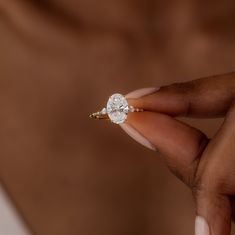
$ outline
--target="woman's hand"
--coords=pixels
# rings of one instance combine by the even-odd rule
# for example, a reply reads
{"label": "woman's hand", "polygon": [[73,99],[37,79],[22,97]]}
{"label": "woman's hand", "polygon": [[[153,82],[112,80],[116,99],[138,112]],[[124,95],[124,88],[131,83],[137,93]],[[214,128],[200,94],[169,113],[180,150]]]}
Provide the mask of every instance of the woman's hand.
{"label": "woman's hand", "polygon": [[[130,104],[137,107],[144,108],[147,112],[129,114],[127,122],[121,126],[126,132],[139,142],[152,149],[157,149],[165,158],[167,164],[172,172],[192,189],[192,192],[196,202],[196,214],[195,231],[196,235],[226,235],[230,234],[231,221],[234,204],[235,188],[235,72],[230,74],[196,80],[189,82],[170,85],[154,91],[152,88],[139,90],[131,93],[127,95]],[[212,139],[208,139],[206,135],[199,130],[175,119],[176,116],[183,116],[204,118],[225,117],[224,121],[217,133]]]}

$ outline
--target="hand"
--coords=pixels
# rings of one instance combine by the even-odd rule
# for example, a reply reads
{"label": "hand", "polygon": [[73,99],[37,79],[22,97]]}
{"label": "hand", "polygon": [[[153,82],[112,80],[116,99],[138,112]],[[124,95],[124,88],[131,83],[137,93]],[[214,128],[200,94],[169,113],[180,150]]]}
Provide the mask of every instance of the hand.
{"label": "hand", "polygon": [[[235,207],[235,203],[234,199],[235,193],[235,72],[230,74],[196,80],[190,82],[175,84],[163,87],[156,91],[151,88],[139,90],[131,93],[127,95],[130,104],[136,107],[143,108],[146,112],[129,114],[127,122],[121,125],[124,130],[139,142],[152,149],[157,149],[163,155],[170,170],[187,185],[191,188],[196,204],[196,214],[195,231],[196,235],[226,235],[230,234],[231,226],[231,220]],[[175,119],[176,116],[182,116],[204,118],[212,118],[224,116],[225,118],[223,123],[216,134],[212,139],[208,139],[206,135],[199,130]]]}

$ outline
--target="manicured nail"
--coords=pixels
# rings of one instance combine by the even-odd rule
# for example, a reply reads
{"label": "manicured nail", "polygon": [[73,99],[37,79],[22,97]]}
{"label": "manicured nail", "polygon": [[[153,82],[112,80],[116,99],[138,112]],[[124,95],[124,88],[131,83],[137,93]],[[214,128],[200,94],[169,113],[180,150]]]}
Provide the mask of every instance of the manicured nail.
{"label": "manicured nail", "polygon": [[203,217],[199,216],[197,216],[195,220],[195,235],[210,235],[210,233],[209,226],[207,222]]}
{"label": "manicured nail", "polygon": [[[146,147],[150,149],[155,151],[156,149],[154,145],[146,138],[135,129],[131,124],[127,123],[124,123],[120,124],[120,126],[126,133],[136,141]],[[133,91],[124,96],[126,97],[124,98],[131,99],[135,99],[140,98],[147,95],[151,94],[159,90],[160,88],[151,87],[149,88],[144,88]]]}
{"label": "manicured nail", "polygon": [[148,88],[144,88],[136,90],[131,92],[124,96],[128,99],[135,99],[140,98],[144,96],[149,95],[159,90],[160,89],[159,87],[155,88],[156,87],[152,87]]}
{"label": "manicured nail", "polygon": [[154,145],[146,138],[141,134],[133,127],[129,124],[125,123],[121,123],[123,124],[120,124],[120,127],[131,137],[136,141],[146,147],[152,150],[156,151],[156,149]]}

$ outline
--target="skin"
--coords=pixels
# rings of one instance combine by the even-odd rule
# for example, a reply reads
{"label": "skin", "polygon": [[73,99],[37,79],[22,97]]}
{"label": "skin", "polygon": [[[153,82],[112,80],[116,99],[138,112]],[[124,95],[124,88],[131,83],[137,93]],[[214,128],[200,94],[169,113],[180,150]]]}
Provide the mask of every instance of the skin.
{"label": "skin", "polygon": [[[178,1],[138,0],[9,0],[0,2],[0,76],[1,127],[0,144],[0,176],[26,219],[36,234],[50,235],[99,234],[126,235],[136,235],[136,225],[143,226],[143,230],[137,230],[143,234],[176,234],[175,227],[166,225],[156,218],[165,208],[165,204],[159,205],[155,190],[151,192],[152,202],[142,198],[147,193],[144,185],[148,184],[151,188],[156,186],[155,177],[159,174],[149,177],[145,170],[151,175],[155,170],[150,160],[136,161],[137,154],[140,159],[141,152],[134,146],[127,147],[127,142],[121,131],[117,130],[109,123],[101,123],[89,120],[88,114],[102,107],[108,96],[114,92],[125,94],[129,90],[148,84],[164,84],[183,79],[221,73],[234,70],[235,38],[234,15],[235,1],[231,0],[200,1],[196,0]],[[179,226],[191,221],[175,213],[167,212],[173,223]],[[186,225],[181,234],[189,234],[190,225]],[[104,186],[107,190],[93,191]],[[124,148],[126,157],[120,158]],[[117,208],[113,213],[109,213],[109,209]],[[188,206],[182,205],[184,211]],[[100,81],[102,86],[96,86]],[[117,199],[121,204],[116,204]],[[108,165],[106,161],[108,155]]]}
{"label": "skin", "polygon": [[[235,203],[234,199],[235,193],[235,146],[234,142],[235,138],[235,73],[205,78],[183,83],[179,83],[163,87],[158,91],[152,94],[136,99],[129,99],[131,105],[143,108],[147,111],[139,114],[133,113],[129,115],[128,122],[153,144],[163,156],[170,170],[188,186],[191,188],[196,205],[196,214],[205,218],[209,226],[211,235],[226,235],[230,234],[231,226],[231,220],[235,211]],[[174,118],[179,116],[205,118],[209,118],[224,117],[224,121],[213,138],[209,139],[203,132],[180,121]]]}

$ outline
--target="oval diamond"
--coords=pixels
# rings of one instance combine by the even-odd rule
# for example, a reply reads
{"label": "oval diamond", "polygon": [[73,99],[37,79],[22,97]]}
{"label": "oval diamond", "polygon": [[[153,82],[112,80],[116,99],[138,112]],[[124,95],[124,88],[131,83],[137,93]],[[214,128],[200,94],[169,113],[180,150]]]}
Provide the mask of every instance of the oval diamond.
{"label": "oval diamond", "polygon": [[113,94],[113,95],[109,97],[109,99],[107,103],[107,113],[110,119],[113,123],[120,124],[124,122],[126,120],[129,108],[128,105],[128,103],[124,96],[120,94]]}

